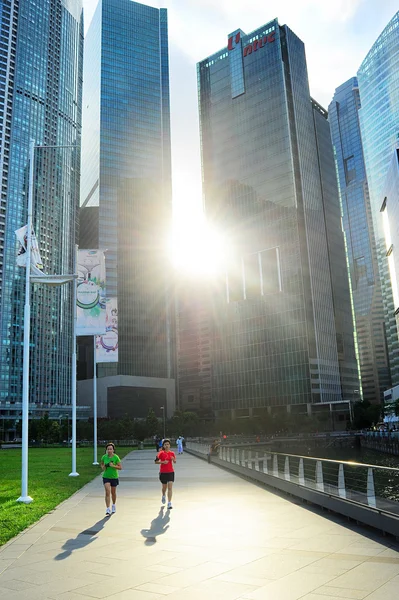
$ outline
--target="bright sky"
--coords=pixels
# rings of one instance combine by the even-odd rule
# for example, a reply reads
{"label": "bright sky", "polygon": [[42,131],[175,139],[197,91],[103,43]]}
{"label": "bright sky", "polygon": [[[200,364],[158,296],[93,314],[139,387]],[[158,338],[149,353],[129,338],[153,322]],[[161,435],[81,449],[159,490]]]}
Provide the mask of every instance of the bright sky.
{"label": "bright sky", "polygon": [[[196,63],[226,46],[228,34],[238,28],[247,33],[277,17],[280,24],[286,24],[305,42],[310,83],[311,94],[320,104],[327,108],[336,87],[355,75],[360,64],[375,40],[399,8],[398,0],[182,0],[148,0],[147,4],[168,9],[170,70],[173,186],[174,208],[178,221],[195,219],[201,210],[201,173],[197,98]],[[87,30],[98,0],[82,0],[85,11],[85,25]]]}

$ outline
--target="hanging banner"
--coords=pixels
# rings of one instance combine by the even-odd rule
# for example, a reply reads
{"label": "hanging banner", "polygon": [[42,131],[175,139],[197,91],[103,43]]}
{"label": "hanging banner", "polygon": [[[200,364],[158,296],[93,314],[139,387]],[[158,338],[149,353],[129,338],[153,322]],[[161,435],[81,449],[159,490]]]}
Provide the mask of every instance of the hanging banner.
{"label": "hanging banner", "polygon": [[90,335],[97,335],[105,333],[106,329],[106,305],[105,282],[105,260],[104,253],[100,250],[78,250],[77,269],[78,274],[77,291],[77,336]]}
{"label": "hanging banner", "polygon": [[[26,225],[15,231],[15,234],[20,244],[20,246],[17,257],[17,265],[26,268],[27,234],[28,226]],[[31,237],[31,269],[36,270],[43,271],[43,266],[36,236],[32,228]]]}
{"label": "hanging banner", "polygon": [[[30,275],[30,281],[33,283],[42,283],[53,286],[63,285],[77,277],[74,275],[49,275],[44,272],[38,242],[33,230],[32,228],[31,237]],[[28,227],[27,225],[15,231],[16,236],[20,244],[20,246],[17,257],[17,265],[26,268],[27,258],[27,233]]]}
{"label": "hanging banner", "polygon": [[105,363],[118,362],[118,319],[117,298],[109,298],[106,302],[106,329],[105,334],[96,337],[96,363]]}

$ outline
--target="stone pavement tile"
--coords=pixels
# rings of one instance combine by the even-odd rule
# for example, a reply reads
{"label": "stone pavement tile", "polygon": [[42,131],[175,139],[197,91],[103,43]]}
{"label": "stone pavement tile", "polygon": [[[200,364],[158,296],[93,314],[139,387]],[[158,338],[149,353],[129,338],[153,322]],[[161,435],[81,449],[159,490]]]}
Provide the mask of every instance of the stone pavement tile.
{"label": "stone pavement tile", "polygon": [[15,559],[10,559],[4,560],[0,558],[0,575],[4,570],[8,568],[13,564],[14,560]]}
{"label": "stone pavement tile", "polygon": [[165,574],[172,574],[177,573],[183,571],[183,568],[171,567],[166,566],[162,565],[153,565],[149,566],[146,566],[146,569],[154,571]]}
{"label": "stone pavement tile", "polygon": [[335,598],[335,597],[348,599],[359,600],[363,600],[368,596],[368,592],[363,591],[354,589],[350,589],[338,588],[330,587],[330,585],[326,585],[316,589],[314,593],[320,595],[327,600],[332,597]]}
{"label": "stone pavement tile", "polygon": [[367,595],[367,600],[398,600],[399,592],[398,583],[389,582],[379,588],[368,596]]}
{"label": "stone pavement tile", "polygon": [[315,590],[322,585],[328,582],[332,577],[328,574],[313,574],[312,577],[305,573],[298,571],[280,579],[271,582],[265,586],[247,594],[242,594],[242,598],[250,600],[263,600],[267,599],[274,600],[299,600],[305,595]]}
{"label": "stone pavement tile", "polygon": [[18,590],[16,591],[29,589],[33,587],[32,584],[24,581],[16,580],[10,580],[6,581],[2,581],[1,584],[2,588],[3,588],[10,591],[11,590]]}
{"label": "stone pavement tile", "polygon": [[267,537],[258,539],[258,535],[254,539],[256,540],[253,545],[260,548],[271,549],[280,549],[289,548],[298,543],[298,540],[294,538],[286,538],[280,537],[277,535],[274,537]]}
{"label": "stone pavement tile", "polygon": [[162,561],[162,556],[155,556],[150,554],[135,557],[133,562],[129,563],[129,561],[120,561],[116,563],[109,564],[105,563],[92,565],[89,570],[93,573],[108,573],[113,576],[125,575],[125,574],[130,572],[132,565],[136,568],[141,567],[145,568],[148,566],[153,566]]}
{"label": "stone pavement tile", "polygon": [[107,598],[112,595],[148,582],[159,580],[160,574],[156,572],[146,570],[141,568],[136,570],[132,564],[131,572],[119,577],[111,577],[107,582],[96,583],[79,588],[79,593],[86,596],[94,598]]}
{"label": "stone pavement tile", "polygon": [[[246,564],[258,559],[266,557],[274,552],[274,549],[257,548],[247,547],[241,547],[238,549],[231,550],[220,553],[214,558],[218,562],[226,562],[233,565],[237,566]],[[208,558],[209,558],[208,552],[207,554]]]}
{"label": "stone pavement tile", "polygon": [[16,545],[10,544],[1,552],[0,556],[1,560],[17,559],[18,558],[28,549],[30,548],[31,544],[20,544]]}
{"label": "stone pavement tile", "polygon": [[[235,600],[241,597],[242,593],[247,593],[254,590],[254,586],[240,584],[236,584],[231,582],[224,582],[212,579],[197,585],[183,588],[170,594],[170,598],[174,600],[202,600],[206,599],[213,600]],[[164,599],[169,598],[169,596],[163,596]]]}
{"label": "stone pavement tile", "polygon": [[[328,523],[316,525],[309,524],[308,526],[303,526],[303,520],[301,519],[298,523],[297,528],[292,527],[288,533],[285,534],[281,537],[288,537],[298,539],[308,539],[315,536],[325,534],[334,535]],[[341,532],[342,535],[342,529]]]}
{"label": "stone pavement tile", "polygon": [[140,591],[149,592],[165,595],[173,594],[178,591],[179,588],[158,584],[160,583],[146,583],[134,588]]}
{"label": "stone pavement tile", "polygon": [[325,595],[321,595],[316,593],[311,593],[301,597],[301,600],[342,600],[342,597],[336,596],[330,596],[326,597]]}
{"label": "stone pavement tile", "polygon": [[232,569],[232,565],[212,562],[208,562],[197,566],[189,568],[179,573],[163,577],[157,582],[161,585],[166,585],[179,588],[187,587],[207,579],[212,578],[224,572],[230,571]]}
{"label": "stone pavement tile", "polygon": [[97,576],[98,580],[107,579],[108,576],[105,568],[101,571],[95,571],[99,567],[98,563],[88,561],[70,560],[66,559],[66,560],[56,562],[52,560],[40,563],[35,565],[35,571],[39,572],[49,572],[57,574],[61,577],[72,575],[91,573]]}
{"label": "stone pavement tile", "polygon": [[335,554],[331,554],[326,557],[314,562],[303,569],[303,571],[310,574],[317,573],[323,573],[327,572],[334,576],[338,576],[343,574],[350,570],[359,565],[363,561],[355,560],[338,560],[334,558]]}
{"label": "stone pavement tile", "polygon": [[217,580],[248,585],[251,585],[255,587],[262,587],[269,583],[271,580],[264,578],[259,578],[247,576],[243,574],[237,573],[235,569],[233,570],[213,578],[213,580]]}
{"label": "stone pavement tile", "polygon": [[379,564],[375,568],[371,568],[369,563],[365,562],[356,567],[345,574],[335,579],[329,584],[331,587],[352,589],[366,591],[370,593],[374,591],[387,582],[399,574],[399,565],[385,564]]}
{"label": "stone pavement tile", "polygon": [[[54,600],[85,600],[84,596],[74,591],[69,591],[60,594],[56,592],[51,596],[48,596],[49,599]],[[87,596],[86,599],[87,600]]]}
{"label": "stone pavement tile", "polygon": [[[7,581],[14,580],[30,581],[34,583],[35,574],[35,570],[30,570],[25,567],[21,566],[13,566],[9,568],[0,575],[0,590],[3,583]],[[36,579],[40,578],[40,574],[38,572]],[[55,577],[50,576],[50,580]],[[18,565],[17,561],[14,565]],[[32,580],[30,579],[32,576]]]}
{"label": "stone pavement tile", "polygon": [[279,579],[288,575],[318,560],[325,555],[324,554],[307,552],[308,553],[281,551],[277,551],[264,558],[260,559],[239,567],[235,569],[235,573],[249,577],[262,578],[270,580]]}
{"label": "stone pavement tile", "polygon": [[209,558],[206,553],[198,553],[194,553],[183,555],[178,555],[170,558],[166,558],[163,560],[159,560],[160,564],[164,564],[165,566],[172,565],[177,567],[186,568],[193,567],[209,562]]}
{"label": "stone pavement tile", "polygon": [[394,547],[383,550],[384,551],[379,554],[379,558],[388,557],[394,558],[398,558],[399,560],[399,549],[393,548]]}
{"label": "stone pavement tile", "polygon": [[41,537],[43,535],[39,533],[24,533],[23,535],[19,535],[16,539],[12,541],[12,546],[32,544],[36,543]]}
{"label": "stone pavement tile", "polygon": [[[150,592],[146,592],[135,589],[130,589],[119,593],[115,595],[110,596],[108,600],[150,600],[165,599],[166,596],[159,594]],[[79,600],[83,600],[82,596]]]}
{"label": "stone pavement tile", "polygon": [[340,536],[335,535],[321,534],[300,541],[295,544],[290,546],[290,549],[311,551],[315,551],[331,553],[345,550],[349,547],[353,540],[350,536],[346,536],[343,534]]}
{"label": "stone pavement tile", "polygon": [[376,544],[371,542],[367,544],[368,543],[362,543],[356,542],[342,548],[341,551],[342,553],[359,555],[370,556],[377,556],[386,550],[386,546],[380,544]]}
{"label": "stone pavement tile", "polygon": [[97,575],[89,573],[78,573],[75,575],[68,575],[64,577],[59,576],[56,580],[41,586],[39,586],[43,597],[57,596],[65,592],[74,591],[77,593],[82,587],[90,585],[106,585],[110,582],[111,578],[99,578]]}

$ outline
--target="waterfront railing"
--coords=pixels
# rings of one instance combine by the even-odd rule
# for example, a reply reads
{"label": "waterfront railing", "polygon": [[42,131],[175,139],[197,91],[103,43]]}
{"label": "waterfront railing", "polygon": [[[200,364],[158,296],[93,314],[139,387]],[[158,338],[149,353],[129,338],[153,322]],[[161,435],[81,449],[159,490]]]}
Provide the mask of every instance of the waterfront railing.
{"label": "waterfront railing", "polygon": [[[345,461],[341,461],[267,451],[238,448],[231,446],[221,445],[217,453],[210,456],[211,460],[215,459],[223,466],[230,467],[238,466],[241,473],[261,473],[267,476],[268,483],[273,483],[273,479],[288,482],[300,488],[304,488],[359,505],[394,515],[399,517],[399,469],[376,465]],[[205,458],[209,457],[210,449],[209,444],[189,441],[186,448]]]}

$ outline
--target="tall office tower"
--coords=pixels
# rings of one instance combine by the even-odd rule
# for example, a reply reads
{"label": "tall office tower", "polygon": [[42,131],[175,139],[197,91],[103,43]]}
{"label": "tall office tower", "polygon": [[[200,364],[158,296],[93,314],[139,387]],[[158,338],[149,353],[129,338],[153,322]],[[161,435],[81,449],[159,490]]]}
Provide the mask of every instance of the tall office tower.
{"label": "tall office tower", "polygon": [[[128,0],[100,0],[85,40],[81,200],[83,230],[80,242],[81,248],[89,246],[97,239],[98,247],[106,251],[106,282],[107,296],[117,298],[119,335],[118,362],[113,364],[100,364],[98,368],[98,387],[99,415],[123,411],[138,416],[136,408],[153,405],[155,409],[167,404],[169,413],[173,411],[175,395],[173,349],[174,313],[166,241],[171,222],[171,158],[167,12]],[[81,399],[90,385],[91,373],[86,373],[86,381],[79,381],[78,392]]]}
{"label": "tall office tower", "polygon": [[377,250],[377,255],[385,313],[385,321],[392,385],[399,385],[399,351],[398,332],[394,313],[397,308],[394,304],[386,254],[382,217],[380,211],[384,201],[383,188],[394,150],[399,144],[399,78],[399,12],[397,12],[378,38],[362,63],[357,73],[361,104],[359,112],[362,141],[370,196],[370,200]]}
{"label": "tall office tower", "polygon": [[381,209],[383,220],[385,238],[386,254],[388,258],[388,262],[395,312],[396,323],[399,327],[399,150],[397,147],[393,153],[391,161],[383,188],[383,192],[384,200]]}
{"label": "tall office tower", "polygon": [[359,119],[359,111],[361,104],[357,79],[351,78],[336,89],[335,93],[328,112],[337,167],[347,253],[351,283],[353,305],[355,318],[363,400],[374,402],[383,401],[383,391],[391,387],[391,381],[384,320],[384,313],[373,224],[372,220],[368,185],[364,161]]}
{"label": "tall office tower", "polygon": [[[25,298],[25,270],[16,266],[17,243],[14,231],[26,224],[29,169],[29,146],[31,139],[38,145],[47,147],[35,149],[33,224],[40,246],[44,269],[48,273],[72,273],[75,250],[77,214],[79,203],[81,103],[83,60],[83,16],[81,0],[49,0],[45,2],[19,0],[19,2],[1,1],[0,6],[0,164],[1,188],[0,231],[0,407],[3,416],[15,416],[21,411],[23,355],[23,313]],[[72,295],[69,283],[61,289],[42,285],[33,286],[31,300],[31,320],[30,401],[34,407],[70,404],[71,388],[72,317]]]}
{"label": "tall office tower", "polygon": [[198,64],[201,139],[205,204],[208,218],[224,231],[232,250],[224,294],[219,295],[212,344],[212,403],[217,414],[243,416],[267,409],[300,412],[328,409],[342,409],[340,417],[344,418],[359,383],[354,344],[344,246],[327,113],[310,98],[304,45],[290,29],[274,20],[247,35],[239,29],[229,36],[227,47]]}
{"label": "tall office tower", "polygon": [[177,305],[177,362],[178,402],[180,410],[196,412],[204,418],[212,418],[211,391],[211,376],[212,364],[211,357],[212,297],[215,291],[214,286],[209,286],[209,282],[193,274],[192,276],[177,277],[176,291]]}

